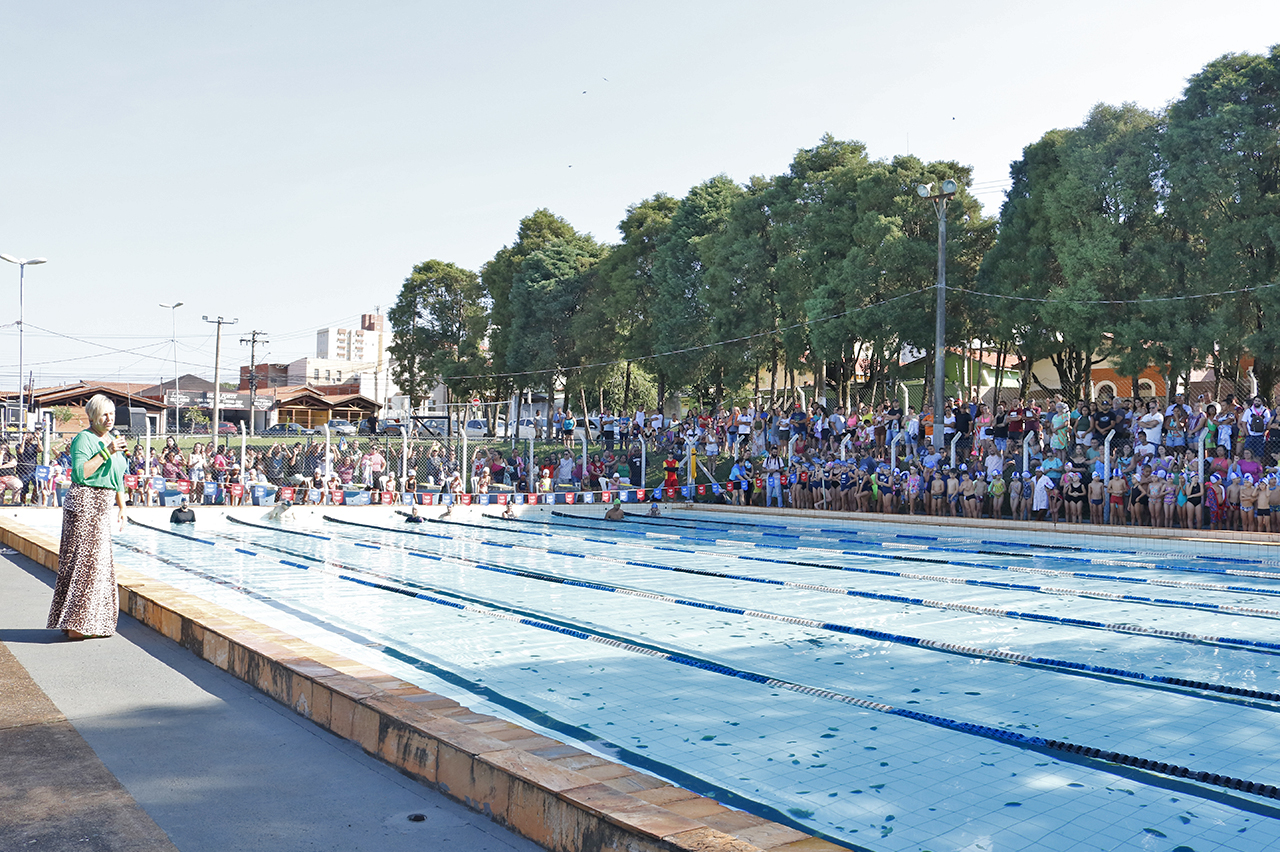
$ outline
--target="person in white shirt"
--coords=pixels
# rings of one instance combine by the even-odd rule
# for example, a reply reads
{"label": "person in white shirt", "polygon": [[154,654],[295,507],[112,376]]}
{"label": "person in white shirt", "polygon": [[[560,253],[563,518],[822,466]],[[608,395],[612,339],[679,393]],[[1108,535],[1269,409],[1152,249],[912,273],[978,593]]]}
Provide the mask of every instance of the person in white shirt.
{"label": "person in white shirt", "polygon": [[775,446],[770,451],[769,455],[764,458],[761,466],[765,477],[766,491],[766,497],[765,504],[766,508],[770,505],[770,501],[776,497],[778,508],[782,508],[781,473],[784,468],[784,463],[779,454],[779,449]]}
{"label": "person in white shirt", "polygon": [[[1043,468],[1037,468],[1034,489],[1032,510],[1037,513],[1037,520],[1044,520],[1044,514],[1050,507],[1050,494],[1054,487],[1054,483]],[[1056,514],[1054,520],[1056,521]]]}

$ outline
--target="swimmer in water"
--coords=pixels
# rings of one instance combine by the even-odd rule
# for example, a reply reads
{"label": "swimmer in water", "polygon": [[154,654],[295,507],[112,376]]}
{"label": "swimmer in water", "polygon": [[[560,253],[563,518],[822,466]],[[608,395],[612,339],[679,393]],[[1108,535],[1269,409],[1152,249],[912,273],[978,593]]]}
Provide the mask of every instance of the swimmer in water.
{"label": "swimmer in water", "polygon": [[625,517],[620,498],[615,498],[612,507],[605,512],[605,519],[611,521],[622,521]]}
{"label": "swimmer in water", "polygon": [[661,515],[658,503],[655,502],[651,504],[651,507],[648,513],[648,517],[655,518],[661,517]]}
{"label": "swimmer in water", "polygon": [[507,503],[501,517],[505,519],[515,519],[516,517],[511,503]]}
{"label": "swimmer in water", "polygon": [[417,507],[415,504],[411,510],[411,514],[405,518],[405,523],[422,523],[424,519],[420,515]]}
{"label": "swimmer in water", "polygon": [[265,516],[265,520],[282,520],[288,511],[293,505],[291,501],[286,500],[276,504]]}

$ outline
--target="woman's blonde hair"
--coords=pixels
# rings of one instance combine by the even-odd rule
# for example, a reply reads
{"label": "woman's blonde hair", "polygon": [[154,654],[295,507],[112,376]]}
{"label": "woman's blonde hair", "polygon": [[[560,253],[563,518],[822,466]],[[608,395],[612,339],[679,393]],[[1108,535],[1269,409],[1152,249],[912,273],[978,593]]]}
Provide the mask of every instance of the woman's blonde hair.
{"label": "woman's blonde hair", "polygon": [[114,413],[115,405],[109,398],[102,394],[95,394],[88,402],[85,406],[85,412],[91,423],[99,418],[103,414],[109,411]]}

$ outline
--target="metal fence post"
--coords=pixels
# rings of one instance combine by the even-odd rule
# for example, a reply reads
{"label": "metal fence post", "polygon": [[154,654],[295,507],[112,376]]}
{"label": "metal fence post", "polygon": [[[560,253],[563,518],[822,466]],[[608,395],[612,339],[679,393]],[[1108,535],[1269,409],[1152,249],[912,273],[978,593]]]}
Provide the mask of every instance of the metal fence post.
{"label": "metal fence post", "polygon": [[462,467],[462,490],[470,494],[471,488],[471,455],[467,455],[467,432],[466,421],[462,422],[462,458],[458,460]]}
{"label": "metal fence post", "polygon": [[1111,443],[1116,432],[1112,431],[1107,436],[1104,442],[1104,449],[1103,453],[1104,463],[1104,471],[1103,475],[1104,485],[1104,523],[1109,524],[1111,511],[1110,507],[1111,503],[1109,487],[1109,482],[1111,477],[1110,452]]}

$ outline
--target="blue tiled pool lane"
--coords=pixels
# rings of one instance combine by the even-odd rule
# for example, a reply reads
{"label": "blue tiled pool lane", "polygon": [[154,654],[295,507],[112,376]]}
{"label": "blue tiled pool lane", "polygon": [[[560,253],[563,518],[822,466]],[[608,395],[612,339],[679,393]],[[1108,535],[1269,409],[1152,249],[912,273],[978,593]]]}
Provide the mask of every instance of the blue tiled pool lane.
{"label": "blue tiled pool lane", "polygon": [[1231,551],[1110,538],[974,533],[947,528],[733,518],[689,511],[617,523],[540,512],[512,522],[460,511],[454,521],[409,525],[392,512],[349,512],[304,528],[264,522],[261,512],[242,512],[237,520],[203,519],[196,530],[134,525],[117,538],[118,560],[164,581],[470,705],[552,733],[710,796],[854,848],[876,850],[1091,849],[1272,850],[1280,842],[1280,550],[1237,545]]}

